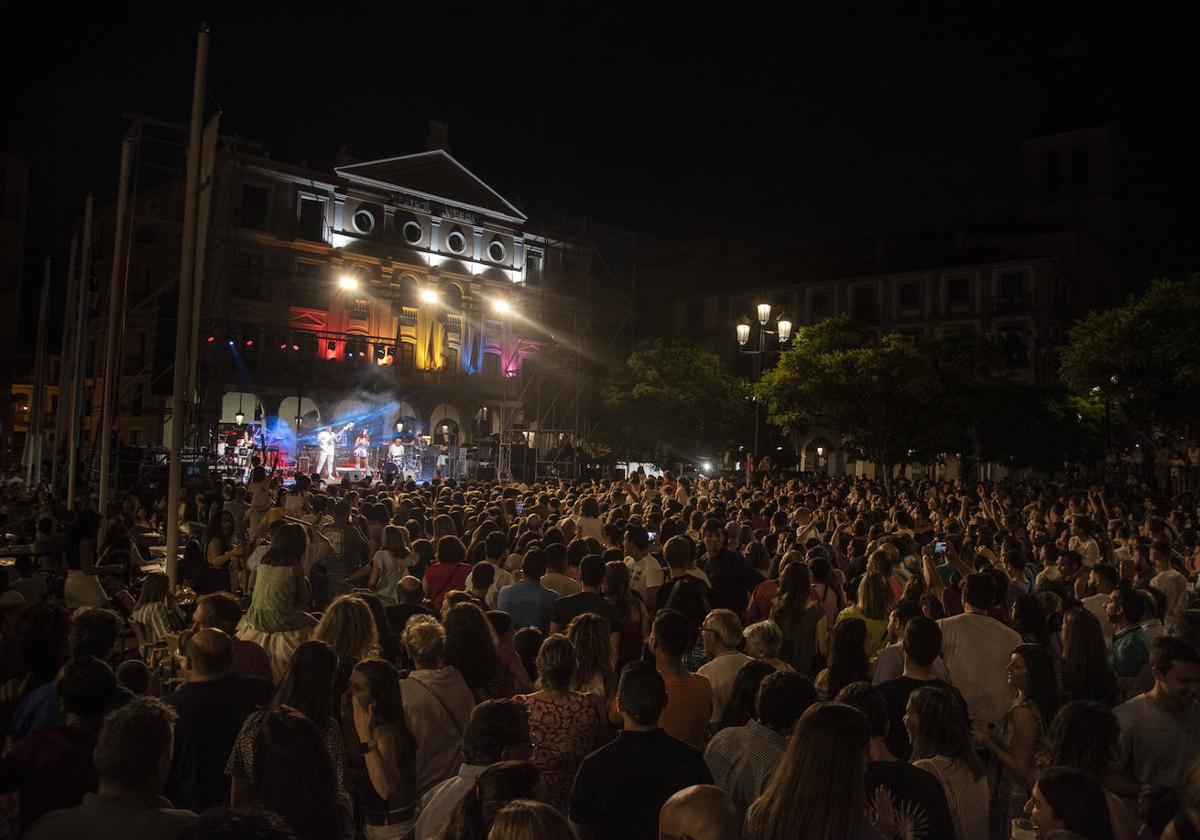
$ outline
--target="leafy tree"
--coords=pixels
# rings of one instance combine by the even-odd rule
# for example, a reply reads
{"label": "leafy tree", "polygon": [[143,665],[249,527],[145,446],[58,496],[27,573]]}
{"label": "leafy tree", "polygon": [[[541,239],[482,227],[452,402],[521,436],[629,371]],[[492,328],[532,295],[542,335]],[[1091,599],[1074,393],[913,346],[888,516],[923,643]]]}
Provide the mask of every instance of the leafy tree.
{"label": "leafy tree", "polygon": [[622,371],[604,383],[601,394],[607,411],[608,436],[614,451],[664,464],[680,458],[688,460],[711,455],[726,448],[752,418],[749,385],[731,374],[718,355],[708,349],[686,341],[652,338],[640,342],[628,358]]}
{"label": "leafy tree", "polygon": [[1185,281],[1158,280],[1140,298],[1132,298],[1123,306],[1089,314],[1071,329],[1061,362],[1061,379],[1077,395],[1106,406],[1111,414],[1129,417],[1146,432],[1153,426],[1178,427],[1194,423],[1200,407],[1200,274]]}

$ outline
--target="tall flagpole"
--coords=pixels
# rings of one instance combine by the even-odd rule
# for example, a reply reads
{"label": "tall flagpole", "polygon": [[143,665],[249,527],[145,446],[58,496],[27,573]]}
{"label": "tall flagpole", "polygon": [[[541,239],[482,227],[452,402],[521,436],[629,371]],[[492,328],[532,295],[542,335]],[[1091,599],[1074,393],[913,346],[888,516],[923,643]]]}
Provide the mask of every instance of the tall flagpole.
{"label": "tall flagpole", "polygon": [[35,485],[41,482],[42,432],[42,421],[46,373],[46,363],[49,297],[49,291],[51,272],[51,258],[47,256],[44,262],[44,274],[40,299],[31,413],[27,435],[29,459],[26,478],[27,485]]}
{"label": "tall flagpole", "polygon": [[122,141],[121,157],[109,297],[106,321],[106,338],[105,361],[101,406],[100,447],[101,454],[100,467],[99,510],[107,522],[113,431],[120,401],[120,366],[123,338],[126,275],[123,254],[130,164],[131,138],[127,135]]}
{"label": "tall flagpole", "polygon": [[74,335],[74,358],[68,421],[68,444],[66,456],[68,460],[67,495],[68,510],[76,509],[76,486],[79,457],[79,446],[82,435],[81,420],[84,381],[86,376],[86,319],[92,238],[93,195],[88,193],[85,200],[84,228],[80,244],[81,251],[79,276],[77,290]]}
{"label": "tall flagpole", "polygon": [[[199,328],[206,263],[208,232],[214,186],[214,170],[221,112],[217,112],[204,128],[201,152],[201,166],[199,174],[197,206],[195,265],[193,276],[193,290],[189,345],[192,349],[187,390],[189,406],[194,399],[197,409],[200,400],[198,389],[198,356]],[[199,428],[196,424],[194,443],[197,447],[201,444],[198,438]]]}
{"label": "tall flagpole", "polygon": [[59,461],[60,450],[65,455],[64,437],[66,433],[67,395],[70,382],[69,374],[71,367],[67,354],[70,347],[73,324],[70,314],[75,311],[78,291],[78,279],[76,271],[76,258],[79,247],[78,233],[74,233],[71,238],[67,274],[67,293],[63,333],[61,343],[57,409],[55,414],[54,429],[55,438],[52,450],[51,483],[55,490],[60,488]]}
{"label": "tall flagpole", "polygon": [[205,89],[205,83],[209,30],[206,24],[201,24],[198,35],[186,171],[185,198],[176,326],[176,341],[173,374],[172,414],[167,514],[167,537],[166,570],[173,587],[177,581],[177,555],[179,543],[179,508],[182,477],[182,448],[187,420],[186,407],[192,396],[186,393],[190,368],[190,329],[193,300],[193,274],[195,266],[197,202]]}

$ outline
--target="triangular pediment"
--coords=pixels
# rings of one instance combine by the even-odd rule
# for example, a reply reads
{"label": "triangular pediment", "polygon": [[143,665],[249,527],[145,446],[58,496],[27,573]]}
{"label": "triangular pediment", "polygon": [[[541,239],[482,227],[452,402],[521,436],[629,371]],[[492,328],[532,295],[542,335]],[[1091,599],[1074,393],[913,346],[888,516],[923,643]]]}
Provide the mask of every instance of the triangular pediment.
{"label": "triangular pediment", "polygon": [[377,188],[390,188],[423,199],[441,202],[518,223],[525,223],[527,216],[505,199],[444,150],[434,150],[405,156],[342,166],[334,170],[342,177]]}

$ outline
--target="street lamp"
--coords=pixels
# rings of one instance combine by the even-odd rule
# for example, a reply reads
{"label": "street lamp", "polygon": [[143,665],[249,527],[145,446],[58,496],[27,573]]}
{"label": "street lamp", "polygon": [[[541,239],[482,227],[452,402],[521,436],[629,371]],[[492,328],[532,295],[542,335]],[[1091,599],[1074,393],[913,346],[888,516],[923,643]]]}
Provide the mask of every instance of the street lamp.
{"label": "street lamp", "polygon": [[340,288],[345,291],[353,291],[358,289],[359,285],[358,278],[352,274],[347,273],[340,276],[338,280],[339,289]]}
{"label": "street lamp", "polygon": [[242,406],[243,395],[239,392],[239,408],[235,414],[235,424],[240,425],[244,424],[245,417]]}
{"label": "street lamp", "polygon": [[[765,338],[768,333],[776,335],[780,346],[787,343],[790,339],[793,325],[791,321],[783,317],[781,313],[777,318],[775,330],[765,328],[770,320],[772,307],[767,303],[761,303],[756,306],[756,313],[759,324],[758,350],[746,350],[741,351],[755,356],[756,364],[755,377],[756,381],[761,375],[762,357],[767,351],[765,345]],[[746,322],[736,324],[735,331],[737,342],[743,348],[750,341],[751,324]],[[755,397],[755,436],[752,456],[756,465],[759,445],[759,402]],[[779,352],[778,348],[769,352]]]}
{"label": "street lamp", "polygon": [[427,304],[435,304],[439,301],[439,297],[437,291],[431,288],[421,288],[418,295],[420,302]]}

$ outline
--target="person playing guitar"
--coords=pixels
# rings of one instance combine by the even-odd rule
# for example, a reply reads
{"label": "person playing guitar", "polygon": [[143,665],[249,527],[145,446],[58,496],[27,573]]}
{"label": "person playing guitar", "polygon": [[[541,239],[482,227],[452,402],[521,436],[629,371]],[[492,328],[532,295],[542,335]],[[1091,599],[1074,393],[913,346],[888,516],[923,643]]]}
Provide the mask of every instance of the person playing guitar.
{"label": "person playing guitar", "polygon": [[317,435],[317,442],[320,452],[316,472],[320,474],[324,473],[328,481],[334,477],[336,453],[336,446],[346,431],[352,429],[354,425],[351,421],[345,425],[340,431],[336,432],[329,428],[322,429]]}

